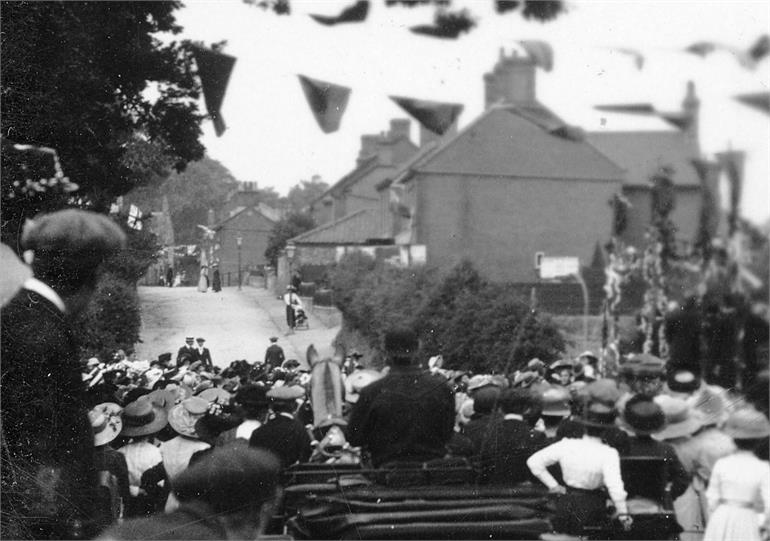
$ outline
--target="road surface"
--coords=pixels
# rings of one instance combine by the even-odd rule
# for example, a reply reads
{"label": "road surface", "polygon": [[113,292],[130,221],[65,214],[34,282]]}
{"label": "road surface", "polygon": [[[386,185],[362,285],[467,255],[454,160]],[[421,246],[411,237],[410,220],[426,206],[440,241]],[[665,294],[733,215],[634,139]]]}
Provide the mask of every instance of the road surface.
{"label": "road surface", "polygon": [[136,352],[139,359],[152,359],[165,352],[172,352],[174,359],[177,351],[183,344],[186,336],[204,337],[211,353],[214,364],[223,368],[228,366],[233,360],[244,359],[252,363],[263,357],[271,336],[278,336],[287,358],[297,358],[304,366],[306,349],[312,342],[322,355],[330,349],[339,327],[326,328],[310,314],[310,329],[287,335],[283,302],[265,289],[246,287],[239,291],[234,287],[225,288],[219,293],[211,292],[201,293],[194,287],[177,287],[173,288],[141,286],[139,292],[142,313],[141,342],[136,345]]}

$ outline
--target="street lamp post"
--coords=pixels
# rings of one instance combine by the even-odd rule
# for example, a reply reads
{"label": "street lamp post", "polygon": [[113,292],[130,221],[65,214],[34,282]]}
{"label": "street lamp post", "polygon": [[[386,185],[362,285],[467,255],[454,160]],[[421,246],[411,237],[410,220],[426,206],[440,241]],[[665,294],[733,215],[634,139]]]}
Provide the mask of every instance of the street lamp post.
{"label": "street lamp post", "polygon": [[289,284],[291,284],[292,274],[293,261],[296,250],[296,245],[290,242],[286,246],[285,250],[287,258],[288,264],[288,276]]}
{"label": "street lamp post", "polygon": [[237,247],[238,255],[238,290],[241,290],[241,253],[242,243],[243,237],[239,233],[236,238]]}

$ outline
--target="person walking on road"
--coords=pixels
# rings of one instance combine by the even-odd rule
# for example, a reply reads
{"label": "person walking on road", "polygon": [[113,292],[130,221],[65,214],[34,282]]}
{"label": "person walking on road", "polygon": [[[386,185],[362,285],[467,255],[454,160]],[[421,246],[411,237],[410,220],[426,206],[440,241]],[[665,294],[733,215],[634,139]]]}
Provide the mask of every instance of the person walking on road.
{"label": "person walking on road", "polygon": [[277,344],[278,338],[274,336],[270,338],[271,345],[266,349],[264,361],[266,370],[269,373],[273,368],[281,366],[285,360],[285,355],[283,349]]}
{"label": "person walking on road", "polygon": [[296,292],[296,287],[289,285],[286,292],[283,297],[286,308],[286,316],[287,324],[289,328],[289,332],[293,332],[296,326],[296,309],[303,309],[302,303]]}

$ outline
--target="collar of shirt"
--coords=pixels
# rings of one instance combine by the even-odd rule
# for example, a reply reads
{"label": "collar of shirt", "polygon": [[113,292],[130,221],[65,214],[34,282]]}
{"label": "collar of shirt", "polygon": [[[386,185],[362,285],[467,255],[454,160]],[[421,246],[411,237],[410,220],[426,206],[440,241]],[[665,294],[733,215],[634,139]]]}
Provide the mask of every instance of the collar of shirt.
{"label": "collar of shirt", "polygon": [[513,413],[508,413],[510,414],[505,414],[503,418],[505,420],[512,420],[523,421],[524,419],[522,415]]}
{"label": "collar of shirt", "polygon": [[29,277],[23,284],[24,289],[37,293],[45,298],[53,304],[63,313],[67,312],[65,304],[59,295],[49,286],[43,282],[33,277]]}
{"label": "collar of shirt", "polygon": [[295,417],[291,414],[286,412],[282,412],[277,415],[279,416],[283,416],[293,420],[294,418]]}

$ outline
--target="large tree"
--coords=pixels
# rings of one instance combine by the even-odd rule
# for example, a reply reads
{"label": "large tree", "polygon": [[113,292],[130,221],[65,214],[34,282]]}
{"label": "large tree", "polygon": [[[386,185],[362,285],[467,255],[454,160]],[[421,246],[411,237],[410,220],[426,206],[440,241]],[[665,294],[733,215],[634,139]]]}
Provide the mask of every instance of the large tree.
{"label": "large tree", "polygon": [[[174,12],[181,2],[3,2],[0,67],[2,71],[0,128],[2,136],[17,143],[39,145],[57,150],[65,174],[81,188],[75,194],[80,204],[103,211],[114,198],[163,174],[169,166],[182,170],[188,161],[202,158],[204,148],[199,141],[201,116],[196,102],[200,91],[194,75],[192,53],[187,43],[160,42],[159,33],[176,34],[182,29],[175,22]],[[26,172],[2,176],[3,240],[12,243],[23,219],[43,209],[66,205],[69,197],[47,193],[44,187],[34,198],[24,197],[13,183],[35,173]],[[3,154],[3,171],[19,170]]]}
{"label": "large tree", "polygon": [[329,184],[325,182],[318,176],[314,175],[311,180],[302,180],[289,190],[287,198],[291,209],[296,212],[304,212],[307,208],[309,204],[315,200],[329,189]]}

